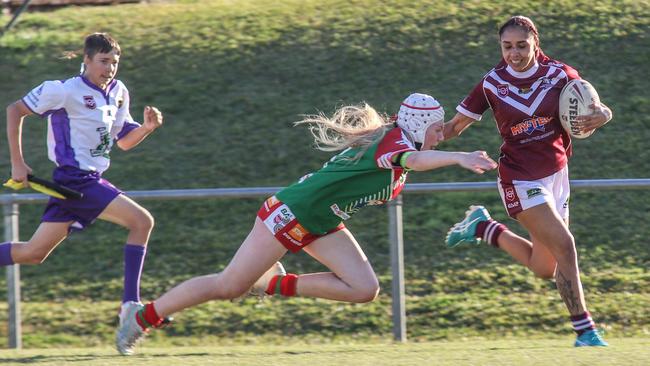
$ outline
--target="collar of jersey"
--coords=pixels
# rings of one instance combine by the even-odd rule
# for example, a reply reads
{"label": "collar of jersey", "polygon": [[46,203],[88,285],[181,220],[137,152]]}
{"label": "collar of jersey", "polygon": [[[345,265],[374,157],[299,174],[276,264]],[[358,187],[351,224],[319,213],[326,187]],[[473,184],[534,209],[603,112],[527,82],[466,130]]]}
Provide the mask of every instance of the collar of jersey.
{"label": "collar of jersey", "polygon": [[506,68],[506,71],[513,76],[517,78],[521,78],[521,79],[530,77],[531,76],[536,73],[539,67],[539,65],[537,61],[535,61],[534,65],[528,70],[527,70],[523,72],[514,71],[509,64]]}
{"label": "collar of jersey", "polygon": [[100,88],[82,75],[78,75],[86,85],[95,90],[99,92],[104,96],[108,96],[109,93],[115,85],[117,81],[114,78],[107,86],[105,90],[104,90]]}

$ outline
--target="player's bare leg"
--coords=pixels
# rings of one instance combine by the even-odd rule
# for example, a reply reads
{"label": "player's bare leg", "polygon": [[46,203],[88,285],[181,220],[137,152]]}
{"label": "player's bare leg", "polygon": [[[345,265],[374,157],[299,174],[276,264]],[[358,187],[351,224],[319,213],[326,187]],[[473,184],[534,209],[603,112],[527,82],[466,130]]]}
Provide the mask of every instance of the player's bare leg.
{"label": "player's bare leg", "polygon": [[15,264],[39,264],[43,262],[56,247],[67,237],[69,227],[73,222],[42,222],[28,242],[13,242],[11,245],[11,256]]}
{"label": "player's bare leg", "polygon": [[505,230],[498,238],[498,246],[509,254],[517,261],[531,270],[537,277],[549,279],[555,277],[556,261],[554,256],[546,246],[537,240],[531,234],[532,242],[526,239],[509,230]]}
{"label": "player's bare leg", "polygon": [[574,239],[565,223],[555,210],[546,204],[542,204],[528,209],[520,213],[517,218],[526,229],[530,232],[531,236],[537,240],[536,245],[539,243],[547,248],[549,252],[553,254],[557,262],[556,280],[558,289],[571,315],[581,314],[587,312],[579,271],[577,256]]}
{"label": "player's bare leg", "polygon": [[119,225],[129,230],[128,231],[127,243],[134,245],[139,245],[146,246],[152,230],[154,226],[154,220],[150,213],[145,209],[130,198],[122,194],[120,194],[108,205],[100,215],[99,218]]}
{"label": "player's bare leg", "polygon": [[333,272],[315,273],[300,275],[297,282],[297,295],[323,298],[333,300],[360,303],[374,301],[379,291],[379,282],[368,259],[351,233],[346,228],[319,238],[303,250],[313,257]]}
{"label": "player's bare leg", "polygon": [[260,219],[256,218],[253,228],[225,269],[219,273],[196,277],[186,281],[175,287],[154,301],[156,311],[159,316],[163,317],[179,311],[185,308],[200,304],[215,299],[232,299],[242,295],[270,268],[286,253],[287,249],[273,236]]}
{"label": "player's bare leg", "polygon": [[556,262],[554,256],[547,247],[532,235],[532,242],[507,229],[505,225],[493,220],[486,209],[482,206],[471,205],[466,213],[464,219],[450,228],[445,239],[446,246],[453,248],[462,245],[474,245],[484,242],[489,245],[503,250],[509,254],[517,261],[530,269],[540,278],[551,278],[555,275]]}

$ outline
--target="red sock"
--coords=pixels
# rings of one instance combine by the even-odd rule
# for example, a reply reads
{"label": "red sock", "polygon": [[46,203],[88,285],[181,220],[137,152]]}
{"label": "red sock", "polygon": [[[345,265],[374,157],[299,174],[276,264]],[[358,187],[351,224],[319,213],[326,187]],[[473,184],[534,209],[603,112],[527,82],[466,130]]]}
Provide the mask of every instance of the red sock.
{"label": "red sock", "polygon": [[279,294],[286,297],[296,296],[297,282],[298,276],[295,274],[289,273],[286,275],[277,275],[272,278],[269,282],[268,286],[265,293],[269,295]]}
{"label": "red sock", "polygon": [[273,295],[278,292],[277,288],[280,284],[282,279],[285,276],[281,275],[276,275],[272,277],[272,278],[269,282],[269,283],[265,292],[268,295]]}
{"label": "red sock", "polygon": [[289,273],[282,279],[280,286],[280,293],[282,296],[289,297],[296,296],[298,275]]}
{"label": "red sock", "polygon": [[136,319],[139,325],[145,330],[150,327],[156,328],[160,326],[163,320],[157,313],[154,306],[153,302],[152,302],[145,305],[144,309],[138,311],[136,315]]}

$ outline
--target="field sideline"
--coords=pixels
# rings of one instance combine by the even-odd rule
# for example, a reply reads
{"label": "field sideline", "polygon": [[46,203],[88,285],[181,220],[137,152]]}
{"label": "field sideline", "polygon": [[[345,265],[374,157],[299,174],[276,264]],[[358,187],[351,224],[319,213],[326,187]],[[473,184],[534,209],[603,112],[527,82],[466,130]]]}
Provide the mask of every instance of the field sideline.
{"label": "field sideline", "polygon": [[35,349],[18,351],[0,350],[0,364],[7,365],[35,364],[40,365],[78,365],[90,366],[99,365],[113,366],[122,365],[169,365],[174,363],[178,365],[259,365],[263,362],[264,366],[281,365],[376,365],[455,365],[524,365],[528,366],[541,365],[608,365],[647,365],[650,361],[650,338],[608,339],[613,346],[608,348],[570,348],[571,338],[557,340],[501,340],[497,341],[475,340],[397,344],[391,343],[386,344],[270,345],[183,347],[151,348],[145,346],[138,349],[138,354],[128,357],[118,355],[114,350],[107,348]]}

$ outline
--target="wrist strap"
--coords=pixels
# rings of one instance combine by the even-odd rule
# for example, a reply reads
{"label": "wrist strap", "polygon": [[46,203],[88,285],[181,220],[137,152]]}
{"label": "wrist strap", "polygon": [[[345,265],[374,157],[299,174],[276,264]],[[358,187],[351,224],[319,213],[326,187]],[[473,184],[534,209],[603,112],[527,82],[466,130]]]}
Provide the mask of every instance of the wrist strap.
{"label": "wrist strap", "polygon": [[399,160],[399,165],[403,167],[404,169],[409,170],[410,170],[410,168],[406,166],[407,159],[410,155],[414,153],[414,151],[409,151],[402,154],[401,153],[401,157]]}

